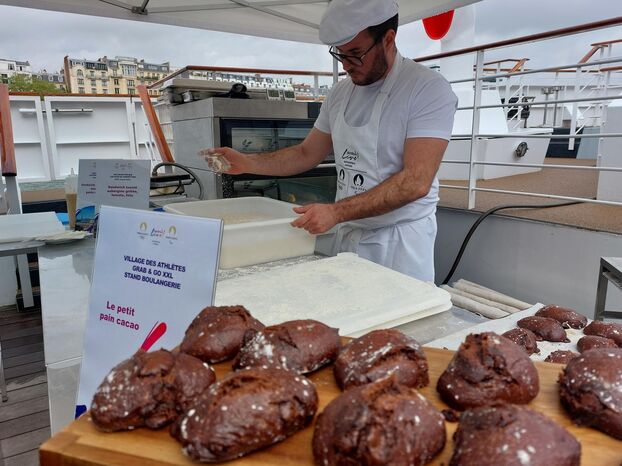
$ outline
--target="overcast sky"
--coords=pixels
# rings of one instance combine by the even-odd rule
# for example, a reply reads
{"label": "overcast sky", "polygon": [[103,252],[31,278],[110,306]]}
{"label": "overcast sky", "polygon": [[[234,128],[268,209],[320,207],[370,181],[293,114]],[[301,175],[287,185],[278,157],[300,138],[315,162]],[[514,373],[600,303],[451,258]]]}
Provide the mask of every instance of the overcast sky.
{"label": "overcast sky", "polygon": [[[0,6],[0,57],[29,61],[34,69],[59,70],[63,65],[63,56],[92,59],[106,55],[110,57],[117,55],[133,56],[157,63],[168,61],[174,66],[200,65],[331,71],[332,65],[326,47],[322,46],[171,26],[4,6]],[[475,5],[476,23],[475,44],[480,44],[613,17],[622,15],[622,0],[485,0]],[[514,58],[529,57],[531,67],[577,62],[589,49],[589,44],[596,41],[622,39],[622,26],[546,43],[496,51],[486,56],[487,60],[510,57]],[[439,43],[427,38],[420,21],[400,27],[398,34],[398,46],[405,57],[417,57],[440,51]],[[622,54],[622,44],[618,44],[618,55]]]}

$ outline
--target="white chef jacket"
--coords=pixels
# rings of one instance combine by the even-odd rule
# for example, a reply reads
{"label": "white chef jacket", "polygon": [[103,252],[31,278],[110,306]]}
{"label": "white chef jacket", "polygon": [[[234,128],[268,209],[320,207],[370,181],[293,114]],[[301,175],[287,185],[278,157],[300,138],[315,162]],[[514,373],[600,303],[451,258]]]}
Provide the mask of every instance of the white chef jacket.
{"label": "white chef jacket", "polygon": [[[335,128],[340,134],[333,134],[333,142],[342,148],[347,147],[348,139],[356,145],[357,137],[368,139],[375,148],[366,148],[367,156],[375,160],[366,164],[364,170],[371,170],[377,184],[403,168],[403,145],[406,138],[427,137],[450,139],[457,99],[446,80],[438,73],[407,59],[403,59],[398,52],[393,68],[387,78],[367,86],[355,86],[349,78],[335,85],[323,105],[315,127],[321,131],[332,134]],[[436,178],[427,196],[386,214],[343,224],[337,236],[334,252],[351,251],[369,259],[424,280],[434,281],[433,250],[436,231],[435,211],[438,198],[438,182]],[[345,160],[347,195],[357,194],[361,180],[356,169]],[[344,198],[342,173],[339,168],[340,154],[336,154],[339,176],[338,183],[342,190],[338,191],[337,198]]]}

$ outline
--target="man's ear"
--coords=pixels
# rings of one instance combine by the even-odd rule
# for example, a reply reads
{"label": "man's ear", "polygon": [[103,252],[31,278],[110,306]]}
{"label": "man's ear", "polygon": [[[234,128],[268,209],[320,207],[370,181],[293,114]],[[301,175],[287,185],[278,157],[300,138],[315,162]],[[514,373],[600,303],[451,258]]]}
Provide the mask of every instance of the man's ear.
{"label": "man's ear", "polygon": [[395,43],[396,31],[392,29],[389,29],[385,34],[382,41],[383,41],[383,46],[388,49],[389,48]]}

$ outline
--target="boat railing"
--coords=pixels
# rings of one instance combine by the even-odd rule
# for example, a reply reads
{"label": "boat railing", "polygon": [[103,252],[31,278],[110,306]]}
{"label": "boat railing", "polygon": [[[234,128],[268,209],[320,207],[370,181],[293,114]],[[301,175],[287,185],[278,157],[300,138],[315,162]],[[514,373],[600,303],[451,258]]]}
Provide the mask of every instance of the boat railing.
{"label": "boat railing", "polygon": [[[441,187],[468,191],[468,209],[475,209],[476,193],[483,192],[586,202],[597,204],[622,206],[622,201],[558,195],[536,192],[516,191],[481,187],[477,185],[478,166],[489,166],[527,167],[545,169],[557,168],[562,169],[607,172],[622,172],[622,164],[618,163],[613,166],[601,166],[601,151],[604,140],[608,138],[622,138],[622,132],[606,132],[607,109],[610,103],[622,99],[622,95],[616,95],[617,86],[611,84],[611,74],[622,70],[622,56],[614,56],[612,52],[613,44],[620,40],[592,44],[592,50],[580,62],[530,69],[512,69],[490,73],[490,68],[485,72],[485,54],[493,50],[562,37],[622,25],[622,16],[605,20],[496,42],[418,58],[414,60],[426,64],[447,58],[470,54],[475,55],[473,77],[449,81],[453,85],[473,83],[473,104],[459,106],[457,110],[472,111],[471,130],[470,134],[452,134],[452,140],[470,140],[468,160],[444,159],[442,164],[459,164],[468,165],[468,186],[441,183]],[[598,138],[598,146],[595,166],[515,162],[503,162],[477,159],[478,147],[485,138],[552,138],[550,131],[540,134],[522,131],[510,131],[505,134],[488,134],[480,131],[481,110],[497,108],[506,109],[518,107],[517,115],[525,105],[532,107],[553,105],[555,109],[566,104],[572,104],[572,119],[568,134],[554,134],[555,139],[568,139],[568,149],[572,151],[576,139]],[[553,73],[557,76],[570,71],[575,73],[575,79],[572,86],[573,96],[568,98],[568,89],[564,88],[564,97],[552,100],[536,98],[522,103],[524,93],[521,84],[515,93],[506,93],[506,97],[518,97],[517,102],[504,101],[497,104],[482,104],[482,89],[492,83],[535,74]],[[576,124],[580,104],[586,109],[599,109],[600,126],[598,133],[584,132],[586,121]],[[583,75],[598,78],[596,83],[584,84]]]}
{"label": "boat railing", "polygon": [[[233,82],[239,81],[251,88],[273,88],[296,91],[293,82],[289,83],[288,78],[278,78],[295,76],[308,78],[314,82],[309,85],[309,90],[295,92],[297,100],[320,100],[325,92],[334,82],[334,73],[327,71],[297,70],[287,70],[256,68],[226,67],[210,66],[188,65],[149,85],[149,89],[160,89],[169,85],[173,79],[179,78],[226,80],[227,76],[236,78]],[[282,79],[271,86],[270,83],[275,79]],[[320,79],[326,80],[327,84],[321,85]],[[341,75],[346,75],[342,71]]]}

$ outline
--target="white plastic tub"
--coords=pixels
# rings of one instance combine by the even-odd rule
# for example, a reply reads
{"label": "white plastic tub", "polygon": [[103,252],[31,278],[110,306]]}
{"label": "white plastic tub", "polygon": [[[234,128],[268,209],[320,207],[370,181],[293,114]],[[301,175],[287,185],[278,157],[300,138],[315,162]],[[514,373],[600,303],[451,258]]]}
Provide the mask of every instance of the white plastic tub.
{"label": "white plastic tub", "polygon": [[225,269],[250,265],[298,256],[314,254],[316,237],[308,233],[303,229],[294,228],[290,224],[297,216],[292,209],[297,205],[262,197],[242,197],[236,198],[177,203],[164,206],[165,211],[177,214],[207,218],[218,218],[224,221],[220,266]]}

